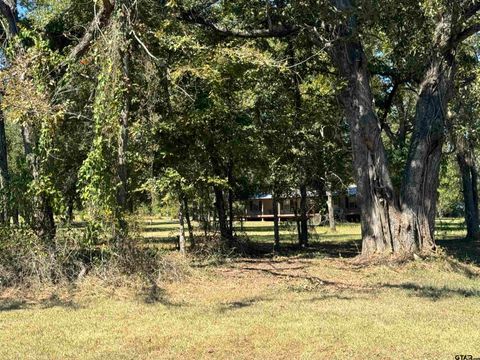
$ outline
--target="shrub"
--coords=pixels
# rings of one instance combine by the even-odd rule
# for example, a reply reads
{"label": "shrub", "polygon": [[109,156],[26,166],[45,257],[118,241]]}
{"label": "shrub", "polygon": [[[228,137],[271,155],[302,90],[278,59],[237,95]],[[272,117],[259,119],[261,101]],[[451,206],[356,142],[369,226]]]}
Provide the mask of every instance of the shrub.
{"label": "shrub", "polygon": [[56,238],[54,249],[45,247],[40,239],[27,229],[2,227],[0,231],[0,288],[13,287],[22,287],[45,286],[76,283],[88,275],[95,276],[121,287],[124,277],[135,277],[140,279],[150,286],[153,292],[158,292],[158,288],[161,281],[170,280],[177,280],[183,277],[187,271],[186,264],[164,256],[159,250],[142,246],[137,237],[129,237],[124,247],[120,250],[108,244],[97,245],[93,246],[90,242],[86,242],[83,231],[72,229],[61,229]]}

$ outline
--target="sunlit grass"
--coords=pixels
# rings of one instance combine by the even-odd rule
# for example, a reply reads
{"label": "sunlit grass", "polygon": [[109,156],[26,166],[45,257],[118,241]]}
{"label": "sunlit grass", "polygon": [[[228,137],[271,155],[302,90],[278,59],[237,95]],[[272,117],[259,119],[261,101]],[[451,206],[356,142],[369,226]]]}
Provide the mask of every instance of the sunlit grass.
{"label": "sunlit grass", "polygon": [[190,277],[182,282],[165,283],[163,303],[147,304],[142,295],[126,289],[105,289],[87,282],[68,292],[59,295],[61,300],[33,305],[9,303],[5,298],[0,306],[0,359],[289,359],[451,359],[457,354],[480,354],[480,283],[478,279],[478,268],[461,266],[447,259],[411,263],[403,266],[377,266],[360,268],[345,260],[319,259],[278,258],[274,260],[240,260],[217,267],[193,269]]}
{"label": "sunlit grass", "polygon": [[[306,259],[299,255],[259,259],[239,258],[214,267],[192,262],[187,278],[176,282],[162,282],[162,301],[153,304],[146,301],[148,290],[139,285],[113,287],[88,276],[83,282],[70,287],[53,290],[56,297],[19,294],[12,291],[0,294],[0,359],[347,359],[452,359],[458,354],[480,355],[480,268],[444,256],[398,265],[389,264],[364,267],[353,261],[325,255]],[[176,221],[145,218],[142,232],[147,241],[173,248],[178,228]],[[361,238],[359,224],[339,224],[335,233],[324,227],[310,228],[313,242],[342,245]],[[271,242],[273,238],[273,224],[268,222],[246,222],[243,231],[255,242]],[[448,239],[462,237],[464,233],[462,220],[449,219],[439,222],[437,236]],[[296,242],[295,227],[282,222],[282,243]]]}
{"label": "sunlit grass", "polygon": [[[310,239],[313,243],[318,242],[347,242],[361,239],[361,231],[359,223],[339,223],[336,227],[336,231],[331,231],[328,226],[309,226]],[[142,235],[149,240],[153,240],[157,239],[157,242],[168,247],[176,238],[178,234],[178,223],[174,220],[170,220],[150,218],[146,218],[142,223]],[[254,242],[263,243],[273,243],[273,222],[269,221],[247,221],[242,224],[239,222],[235,222],[235,232],[239,235],[245,235]],[[456,239],[463,238],[466,234],[466,229],[463,219],[455,218],[442,218],[437,220],[436,235],[437,239],[441,240]],[[281,242],[285,244],[298,243],[298,238],[296,224],[293,222],[280,222],[280,234]],[[200,235],[201,231],[198,227],[198,223],[194,223],[195,233]]]}

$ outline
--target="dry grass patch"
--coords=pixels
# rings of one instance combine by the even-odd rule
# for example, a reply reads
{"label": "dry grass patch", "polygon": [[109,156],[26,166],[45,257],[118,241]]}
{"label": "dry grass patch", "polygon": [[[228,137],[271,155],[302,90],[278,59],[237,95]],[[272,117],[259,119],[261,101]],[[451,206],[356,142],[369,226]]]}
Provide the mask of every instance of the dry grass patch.
{"label": "dry grass patch", "polygon": [[[477,326],[480,321],[480,268],[443,254],[416,261],[384,262],[361,262],[354,258],[342,258],[356,255],[360,230],[357,224],[339,225],[336,233],[322,227],[313,229],[312,248],[306,253],[286,252],[283,257],[268,253],[261,258],[223,258],[219,261],[188,259],[173,255],[164,263],[157,302],[153,302],[148,284],[126,274],[123,278],[113,274],[91,274],[74,284],[47,289],[5,290],[0,297],[0,359],[305,359],[448,359],[457,354],[480,356],[480,333]],[[173,249],[176,223],[148,218],[143,233],[149,245]],[[245,223],[245,231],[254,243],[264,247],[272,242],[272,223]],[[463,231],[461,221],[444,221],[440,231],[457,236]],[[285,226],[282,231],[282,244],[295,244],[296,238]]]}
{"label": "dry grass patch", "polygon": [[[426,359],[451,358],[458,353],[480,354],[480,336],[477,325],[480,320],[480,285],[477,267],[463,264],[468,271],[455,265],[455,261],[444,256],[424,261],[412,262],[394,267],[385,265],[357,267],[351,260],[286,258],[262,259],[240,259],[215,267],[193,267],[189,276],[180,281],[169,281],[164,284],[162,301],[152,304],[146,303],[139,287],[109,288],[86,280],[74,290],[58,295],[60,302],[47,304],[30,302],[0,310],[0,343],[9,345],[0,347],[0,358],[45,359],[139,359],[165,358],[210,359],[342,359],[348,357],[359,359]],[[9,294],[4,294],[3,305]]]}

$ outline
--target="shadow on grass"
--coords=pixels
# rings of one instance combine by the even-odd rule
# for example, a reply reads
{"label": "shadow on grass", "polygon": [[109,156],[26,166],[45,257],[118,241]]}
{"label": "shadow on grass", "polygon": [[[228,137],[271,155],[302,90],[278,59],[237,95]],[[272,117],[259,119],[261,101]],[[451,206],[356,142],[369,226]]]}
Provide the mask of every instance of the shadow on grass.
{"label": "shadow on grass", "polygon": [[428,286],[420,285],[415,283],[407,282],[409,283],[395,284],[383,284],[382,287],[405,290],[409,291],[413,295],[421,297],[428,298],[434,301],[455,296],[468,297],[480,297],[480,290],[456,288],[458,289],[443,286],[445,287],[437,287],[429,285]]}
{"label": "shadow on grass", "polygon": [[274,253],[272,243],[265,242],[254,239],[249,242],[248,252],[246,255],[257,258],[266,257],[270,257],[274,255],[278,255],[286,257],[293,257],[308,258],[320,256],[335,258],[351,258],[360,254],[361,248],[361,240],[355,240],[336,242],[338,241],[313,241],[306,247],[301,247],[295,242],[281,242],[280,249]]}
{"label": "shadow on grass", "polygon": [[169,300],[166,291],[155,284],[155,285],[144,289],[144,291],[140,294],[139,294],[144,303],[153,305],[154,304],[160,304],[169,307],[181,307],[186,305],[183,303],[173,302]]}
{"label": "shadow on grass", "polygon": [[74,300],[67,299],[63,299],[59,298],[56,294],[52,294],[49,298],[44,300],[40,303],[43,309],[48,309],[46,308],[61,307],[76,310],[81,308],[81,306],[73,301]]}
{"label": "shadow on grass", "polygon": [[[268,224],[256,226],[246,224],[240,233],[248,236],[248,246],[242,249],[241,257],[264,258],[271,258],[275,255],[300,258],[310,258],[319,256],[333,258],[353,258],[361,253],[362,242],[359,234],[355,233],[358,229],[342,234],[342,230],[337,233],[330,233],[326,227],[316,227],[311,233],[310,246],[303,248],[298,245],[296,232],[293,230],[287,234],[281,233],[281,242],[279,251],[273,251],[273,231],[272,226]],[[455,221],[438,221],[437,230],[441,233],[437,235],[437,244],[444,249],[447,254],[462,262],[473,262],[480,266],[480,242],[471,242],[458,239],[459,234],[451,234],[452,231],[464,229],[464,223]],[[157,223],[157,226],[144,228],[146,244],[160,245],[168,245],[169,250],[175,250],[178,239],[174,236],[163,237],[155,236],[154,231],[171,232],[177,229],[174,227],[175,221],[166,222],[162,221],[145,221],[144,224],[150,226]],[[159,225],[172,224],[166,228]],[[253,232],[259,235],[248,234]],[[240,231],[238,225],[236,230]]]}
{"label": "shadow on grass", "polygon": [[328,300],[332,299],[337,300],[354,300],[359,299],[359,297],[349,296],[347,296],[339,294],[324,294],[322,295],[313,297],[305,301],[312,302],[314,302]]}
{"label": "shadow on grass", "polygon": [[[294,239],[285,240],[283,236],[280,249],[276,254],[281,256],[290,257],[300,257],[307,258],[321,256],[332,258],[352,258],[361,254],[362,242],[360,239],[348,239],[351,235],[331,234],[324,235],[320,234],[319,240],[312,240],[307,248],[300,248]],[[472,263],[480,266],[480,241],[474,241],[456,238],[452,238],[437,240],[436,244],[445,251],[446,255],[450,256],[461,262]],[[250,250],[252,257],[267,257],[273,255],[273,246],[271,237],[263,236],[252,236]],[[470,276],[477,276],[475,273]]]}
{"label": "shadow on grass", "polygon": [[81,308],[81,306],[72,300],[67,300],[59,298],[55,293],[48,298],[41,301],[37,303],[31,304],[24,300],[13,300],[9,299],[0,301],[0,312],[3,312],[28,309],[33,306],[39,306],[43,309],[47,309],[55,307],[59,307],[76,310]]}
{"label": "shadow on grass", "polygon": [[219,313],[223,313],[240,309],[250,307],[254,305],[259,302],[264,301],[269,299],[257,297],[252,297],[254,298],[249,298],[238,301],[235,301],[220,305]]}
{"label": "shadow on grass", "polygon": [[314,276],[310,276],[306,274],[287,273],[276,270],[272,270],[263,268],[249,267],[242,267],[241,270],[252,271],[257,271],[266,273],[274,276],[279,277],[298,279],[307,280],[313,284],[320,285],[329,285],[336,286],[345,285],[345,284],[338,282],[322,279],[318,277]]}
{"label": "shadow on grass", "polygon": [[451,239],[447,240],[436,240],[437,245],[444,249],[447,254],[455,258],[460,261],[465,262],[472,262],[480,266],[480,242],[462,239]]}
{"label": "shadow on grass", "polygon": [[8,311],[21,310],[25,308],[26,308],[27,304],[25,301],[21,300],[4,300],[0,301],[0,312]]}

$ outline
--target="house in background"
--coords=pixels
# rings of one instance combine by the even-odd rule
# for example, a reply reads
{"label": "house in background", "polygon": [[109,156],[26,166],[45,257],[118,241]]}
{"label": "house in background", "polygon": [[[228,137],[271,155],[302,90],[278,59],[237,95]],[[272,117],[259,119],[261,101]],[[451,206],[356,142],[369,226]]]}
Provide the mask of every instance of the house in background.
{"label": "house in background", "polygon": [[[355,185],[348,186],[347,193],[338,193],[334,195],[334,209],[336,218],[341,221],[360,221],[360,212],[357,204],[356,197],[357,189]],[[271,194],[263,194],[254,197],[248,200],[245,207],[245,213],[243,217],[246,220],[273,220],[273,199]],[[300,194],[294,194],[287,197],[283,197],[278,200],[278,213],[280,220],[292,220],[297,218],[300,207]],[[311,219],[315,217],[321,218],[318,197],[313,193],[309,193],[307,200],[307,216]]]}
{"label": "house in background", "polygon": [[360,209],[357,202],[357,189],[356,185],[350,185],[345,193],[335,194],[334,199],[335,214],[337,218],[341,221],[356,222],[360,222]]}
{"label": "house in background", "polygon": [[[260,195],[248,200],[245,210],[245,220],[273,220],[273,199],[271,194],[263,194],[265,195]],[[278,212],[280,220],[294,219],[296,218],[296,214],[300,208],[300,196],[296,194],[291,196],[278,199]],[[315,199],[310,193],[307,202],[307,213],[309,218],[313,217],[319,212],[315,207]]]}

